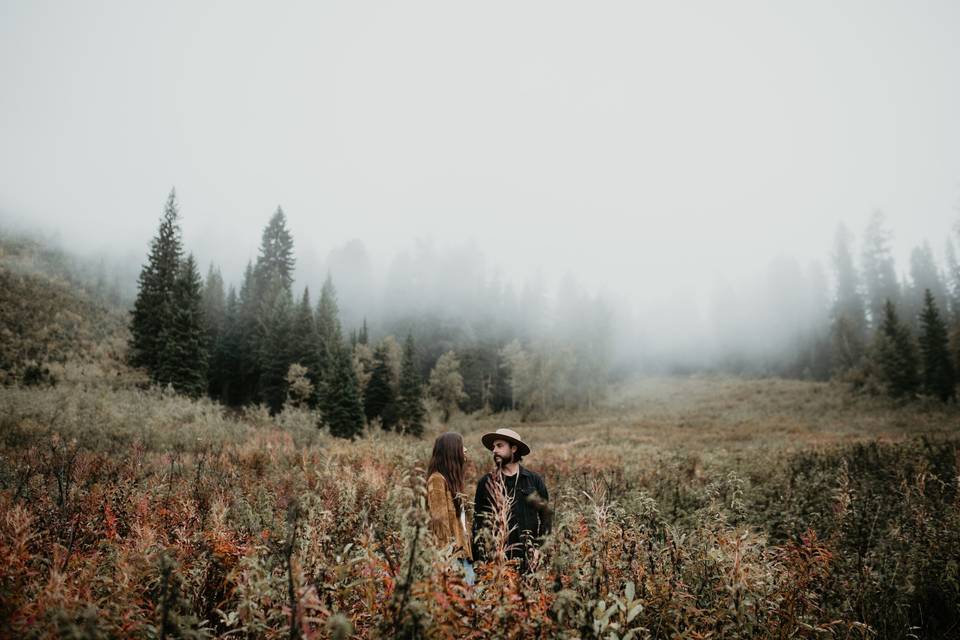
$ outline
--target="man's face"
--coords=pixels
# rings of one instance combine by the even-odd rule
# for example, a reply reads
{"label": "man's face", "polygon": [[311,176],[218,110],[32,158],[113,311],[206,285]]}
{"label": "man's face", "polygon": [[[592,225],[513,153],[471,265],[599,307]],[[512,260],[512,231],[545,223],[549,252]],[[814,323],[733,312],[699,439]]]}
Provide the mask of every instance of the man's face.
{"label": "man's face", "polygon": [[517,447],[504,440],[495,440],[493,443],[493,449],[492,449],[494,460],[498,467],[511,462],[516,451]]}

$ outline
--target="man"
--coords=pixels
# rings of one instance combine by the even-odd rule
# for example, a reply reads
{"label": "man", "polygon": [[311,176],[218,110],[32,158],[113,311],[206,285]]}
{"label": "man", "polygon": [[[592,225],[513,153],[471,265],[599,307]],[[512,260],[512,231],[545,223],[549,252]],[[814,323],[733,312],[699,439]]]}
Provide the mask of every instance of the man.
{"label": "man", "polygon": [[551,512],[547,505],[548,493],[544,480],[541,476],[520,465],[520,461],[530,453],[530,448],[514,430],[502,428],[484,435],[481,440],[484,446],[493,453],[493,459],[496,467],[494,471],[483,476],[478,483],[474,503],[473,535],[472,550],[474,559],[482,561],[489,557],[491,550],[487,544],[488,536],[482,535],[483,530],[493,526],[497,492],[505,496],[510,509],[509,516],[510,531],[507,552],[507,558],[519,560],[521,572],[529,570],[528,554],[550,530]]}

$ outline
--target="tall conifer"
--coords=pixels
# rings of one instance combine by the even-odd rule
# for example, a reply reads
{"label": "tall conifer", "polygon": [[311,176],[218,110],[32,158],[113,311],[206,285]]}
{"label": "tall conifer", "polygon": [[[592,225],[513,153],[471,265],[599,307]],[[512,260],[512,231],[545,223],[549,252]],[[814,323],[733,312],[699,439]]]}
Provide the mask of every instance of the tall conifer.
{"label": "tall conifer", "polygon": [[258,289],[252,263],[247,264],[239,295],[236,334],[236,348],[237,360],[235,397],[238,405],[260,400],[258,396],[260,373],[259,340],[259,302],[257,297]]}
{"label": "tall conifer", "polygon": [[173,309],[172,299],[175,283],[179,274],[182,251],[181,236],[175,190],[171,189],[166,203],[157,234],[151,241],[147,262],[142,268],[138,283],[138,293],[131,316],[130,363],[145,368],[152,380],[159,381],[160,364],[164,347],[161,337],[165,329],[172,321]]}
{"label": "tall conifer", "polygon": [[423,401],[422,381],[417,362],[415,346],[412,334],[408,334],[404,347],[403,357],[400,381],[400,388],[397,406],[398,427],[401,431],[420,437],[423,433],[424,427],[423,423],[426,412]]}
{"label": "tall conifer", "polygon": [[231,284],[226,297],[223,335],[212,358],[219,373],[217,380],[219,387],[211,391],[213,396],[228,404],[236,406],[242,403],[242,381],[241,369],[243,356],[240,329],[240,302],[235,288]]}
{"label": "tall conifer", "polygon": [[293,360],[291,356],[291,329],[293,318],[293,308],[290,293],[287,288],[280,286],[268,311],[264,313],[262,337],[260,341],[261,397],[273,414],[279,412],[286,398],[286,378],[289,367]]}
{"label": "tall conifer", "polygon": [[870,317],[870,324],[873,330],[877,330],[885,321],[885,304],[888,301],[896,305],[900,296],[899,285],[896,274],[894,257],[890,245],[893,234],[886,226],[884,213],[876,210],[871,216],[863,238],[862,261],[862,269]]}
{"label": "tall conifer", "polygon": [[219,398],[223,387],[224,365],[222,358],[223,353],[222,344],[225,337],[226,313],[226,302],[223,281],[220,271],[211,262],[203,289],[203,312],[205,331],[205,339],[209,362],[208,371],[208,393],[215,398]]}
{"label": "tall conifer", "polygon": [[322,385],[323,380],[334,367],[334,356],[342,341],[342,336],[336,292],[331,276],[328,275],[322,287],[316,314],[317,350],[319,377]]}
{"label": "tall conifer", "polygon": [[362,433],[364,424],[364,414],[350,352],[347,346],[339,343],[331,352],[330,367],[324,383],[325,389],[322,406],[323,418],[333,436],[353,439]]}
{"label": "tall conifer", "polygon": [[495,370],[491,373],[492,377],[491,385],[492,389],[490,395],[490,408],[495,412],[506,411],[512,409],[512,391],[510,383],[510,374],[509,363],[505,360],[504,355],[501,350],[497,350]]}
{"label": "tall conifer", "polygon": [[[318,337],[315,319],[310,299],[309,291],[306,287],[295,310],[291,330],[291,361],[301,364],[307,369],[306,376],[316,391],[319,383],[319,362]],[[316,392],[309,400],[310,406],[316,406]]]}
{"label": "tall conifer", "polygon": [[239,376],[241,381],[239,396],[241,403],[266,401],[273,409],[277,390],[276,371],[272,371],[265,379],[265,367],[277,368],[279,362],[287,358],[287,353],[270,354],[268,344],[268,327],[275,319],[277,299],[281,295],[290,296],[295,261],[293,254],[293,239],[286,225],[286,216],[279,206],[263,230],[258,256],[254,264],[248,264],[240,294],[239,338],[240,348]]}
{"label": "tall conifer", "polygon": [[917,354],[909,328],[899,321],[893,302],[886,300],[882,322],[877,331],[874,341],[874,348],[881,378],[889,394],[894,397],[909,397],[917,392],[919,385]]}
{"label": "tall conifer", "polygon": [[275,275],[279,276],[279,284],[284,288],[290,290],[293,280],[293,272],[295,264],[293,249],[293,238],[286,225],[286,216],[280,206],[271,217],[262,234],[260,250],[256,266],[257,277],[262,286],[270,286]]}
{"label": "tall conifer", "polygon": [[956,393],[955,387],[956,383],[954,367],[949,351],[947,328],[941,317],[932,292],[928,288],[924,293],[924,305],[920,315],[921,334],[919,338],[922,369],[922,383],[924,392],[946,401],[955,397]]}
{"label": "tall conifer", "polygon": [[929,242],[925,241],[912,250],[910,257],[910,277],[904,289],[905,320],[915,331],[920,332],[920,317],[925,308],[925,292],[929,289],[939,312],[944,312],[940,317],[945,320],[948,307],[948,298],[945,283],[931,246]]}
{"label": "tall conifer", "polygon": [[860,289],[859,275],[853,261],[852,244],[852,234],[843,224],[837,228],[832,259],[836,281],[836,296],[833,307],[832,320],[832,353],[833,367],[836,372],[844,372],[858,365],[864,352],[864,341],[866,333],[866,317],[864,301]]}
{"label": "tall conifer", "polygon": [[366,317],[364,316],[361,330],[358,337],[358,341],[360,344],[367,345],[369,341],[369,334],[368,330]]}
{"label": "tall conifer", "polygon": [[367,385],[364,395],[364,410],[368,422],[379,418],[383,429],[390,430],[395,426],[397,417],[396,404],[397,399],[392,380],[393,375],[389,360],[388,350],[385,343],[380,343],[374,352],[374,362],[370,380]]}
{"label": "tall conifer", "polygon": [[203,317],[201,280],[193,255],[189,255],[182,263],[172,296],[172,318],[161,334],[163,346],[159,370],[159,383],[172,385],[176,391],[196,397],[206,392],[207,357],[206,340]]}

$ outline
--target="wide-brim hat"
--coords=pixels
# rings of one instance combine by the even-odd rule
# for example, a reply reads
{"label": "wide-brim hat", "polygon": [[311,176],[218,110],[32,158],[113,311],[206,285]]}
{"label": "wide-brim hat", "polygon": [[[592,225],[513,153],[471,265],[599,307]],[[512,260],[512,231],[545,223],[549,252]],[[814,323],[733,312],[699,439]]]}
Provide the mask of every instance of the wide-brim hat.
{"label": "wide-brim hat", "polygon": [[489,450],[493,450],[493,443],[497,440],[504,440],[516,446],[517,446],[517,454],[524,457],[530,453],[530,447],[524,442],[519,434],[512,430],[504,428],[499,428],[494,432],[490,432],[483,435],[481,439],[482,444]]}

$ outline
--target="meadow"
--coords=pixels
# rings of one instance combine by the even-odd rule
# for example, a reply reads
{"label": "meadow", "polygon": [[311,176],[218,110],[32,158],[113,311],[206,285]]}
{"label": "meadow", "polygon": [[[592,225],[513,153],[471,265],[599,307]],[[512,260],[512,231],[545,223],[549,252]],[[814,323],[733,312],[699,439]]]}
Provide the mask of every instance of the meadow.
{"label": "meadow", "polygon": [[[317,415],[292,407],[274,417],[260,407],[239,411],[129,384],[66,382],[52,388],[3,388],[0,397],[0,635],[13,638],[327,638],[960,638],[960,510],[957,406],[918,402],[906,406],[855,395],[837,384],[697,376],[684,378],[645,378],[618,385],[594,411],[519,418],[518,414],[456,415],[448,426],[433,420],[421,440],[373,429],[354,442],[333,438],[316,427]],[[469,448],[469,488],[492,464],[479,435],[502,425],[520,431],[534,450],[523,463],[546,477],[555,524],[528,577],[498,558],[480,568],[476,587],[465,585],[447,549],[436,548],[427,532],[423,473],[434,437],[446,429],[462,432]]]}

